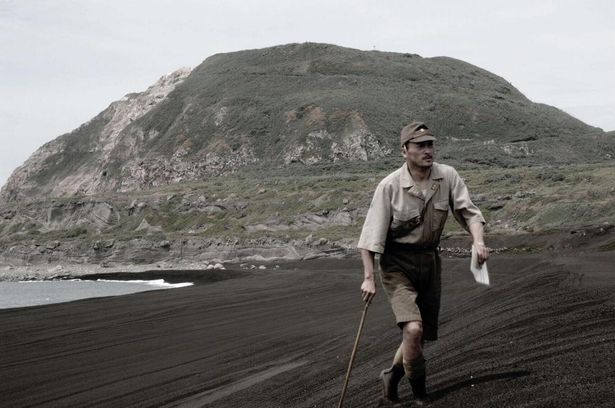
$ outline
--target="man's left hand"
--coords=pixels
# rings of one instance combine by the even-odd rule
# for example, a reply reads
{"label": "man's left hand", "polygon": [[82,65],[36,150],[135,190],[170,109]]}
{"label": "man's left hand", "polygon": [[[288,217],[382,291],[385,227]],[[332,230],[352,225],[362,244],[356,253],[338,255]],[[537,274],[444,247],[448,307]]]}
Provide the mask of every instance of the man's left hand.
{"label": "man's left hand", "polygon": [[474,242],[474,246],[476,250],[477,254],[477,260],[479,264],[480,265],[481,265],[489,258],[490,250],[484,243],[485,242]]}

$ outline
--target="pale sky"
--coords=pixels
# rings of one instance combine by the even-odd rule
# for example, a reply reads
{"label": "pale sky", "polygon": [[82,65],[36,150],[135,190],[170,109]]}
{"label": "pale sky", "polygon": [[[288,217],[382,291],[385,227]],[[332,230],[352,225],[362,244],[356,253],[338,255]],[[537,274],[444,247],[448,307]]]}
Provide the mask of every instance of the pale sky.
{"label": "pale sky", "polygon": [[360,49],[415,53],[424,57],[449,56],[469,62],[503,77],[533,101],[556,106],[589,124],[606,130],[615,130],[615,4],[613,0],[480,1],[456,0],[342,0],[292,1],[256,0],[168,0],[91,0],[0,0],[0,184],[42,144],[78,127],[127,93],[144,90],[161,76],[182,67],[194,67],[212,54],[298,42],[322,42]]}

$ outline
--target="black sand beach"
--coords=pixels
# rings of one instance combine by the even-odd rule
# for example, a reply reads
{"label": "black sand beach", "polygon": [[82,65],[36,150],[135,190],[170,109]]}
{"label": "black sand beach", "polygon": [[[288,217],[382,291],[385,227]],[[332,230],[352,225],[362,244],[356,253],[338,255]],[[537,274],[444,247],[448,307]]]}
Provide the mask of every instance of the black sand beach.
{"label": "black sand beach", "polygon": [[[361,270],[358,259],[348,260],[318,260],[289,263],[276,270],[156,272],[171,281],[195,281],[196,286],[22,309],[0,310],[0,406],[14,407],[335,407],[362,309],[359,293]],[[474,283],[468,269],[468,258],[445,258],[440,340],[426,347],[429,374],[428,385],[436,407],[614,407],[615,395],[615,252],[584,251],[572,248],[538,254],[494,255],[489,264],[492,286],[486,289]],[[400,338],[383,291],[379,291],[374,304],[370,307],[345,407],[378,407],[381,393],[378,372],[389,363]],[[402,397],[410,388],[403,382]]]}

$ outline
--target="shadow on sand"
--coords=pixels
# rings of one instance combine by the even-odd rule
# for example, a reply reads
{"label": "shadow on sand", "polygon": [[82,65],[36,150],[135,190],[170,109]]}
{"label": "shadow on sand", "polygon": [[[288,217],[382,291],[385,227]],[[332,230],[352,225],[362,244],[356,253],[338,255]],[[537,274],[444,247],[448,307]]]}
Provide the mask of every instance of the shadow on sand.
{"label": "shadow on sand", "polygon": [[520,370],[516,371],[511,371],[507,372],[490,374],[476,377],[460,381],[442,388],[440,388],[430,392],[430,398],[435,401],[442,398],[448,394],[469,386],[505,379],[514,379],[529,375],[531,374],[531,371],[525,370]]}

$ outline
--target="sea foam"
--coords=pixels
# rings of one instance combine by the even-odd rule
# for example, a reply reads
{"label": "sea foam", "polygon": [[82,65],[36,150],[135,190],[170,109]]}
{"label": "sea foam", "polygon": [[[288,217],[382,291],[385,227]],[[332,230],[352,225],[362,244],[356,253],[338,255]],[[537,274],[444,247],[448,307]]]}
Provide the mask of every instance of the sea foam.
{"label": "sea foam", "polygon": [[145,284],[153,286],[162,289],[169,289],[185,287],[192,286],[193,284],[192,282],[188,282],[174,283],[176,284],[166,282],[164,279],[144,280],[112,280],[98,279],[95,281],[100,282],[123,283],[128,283]]}

